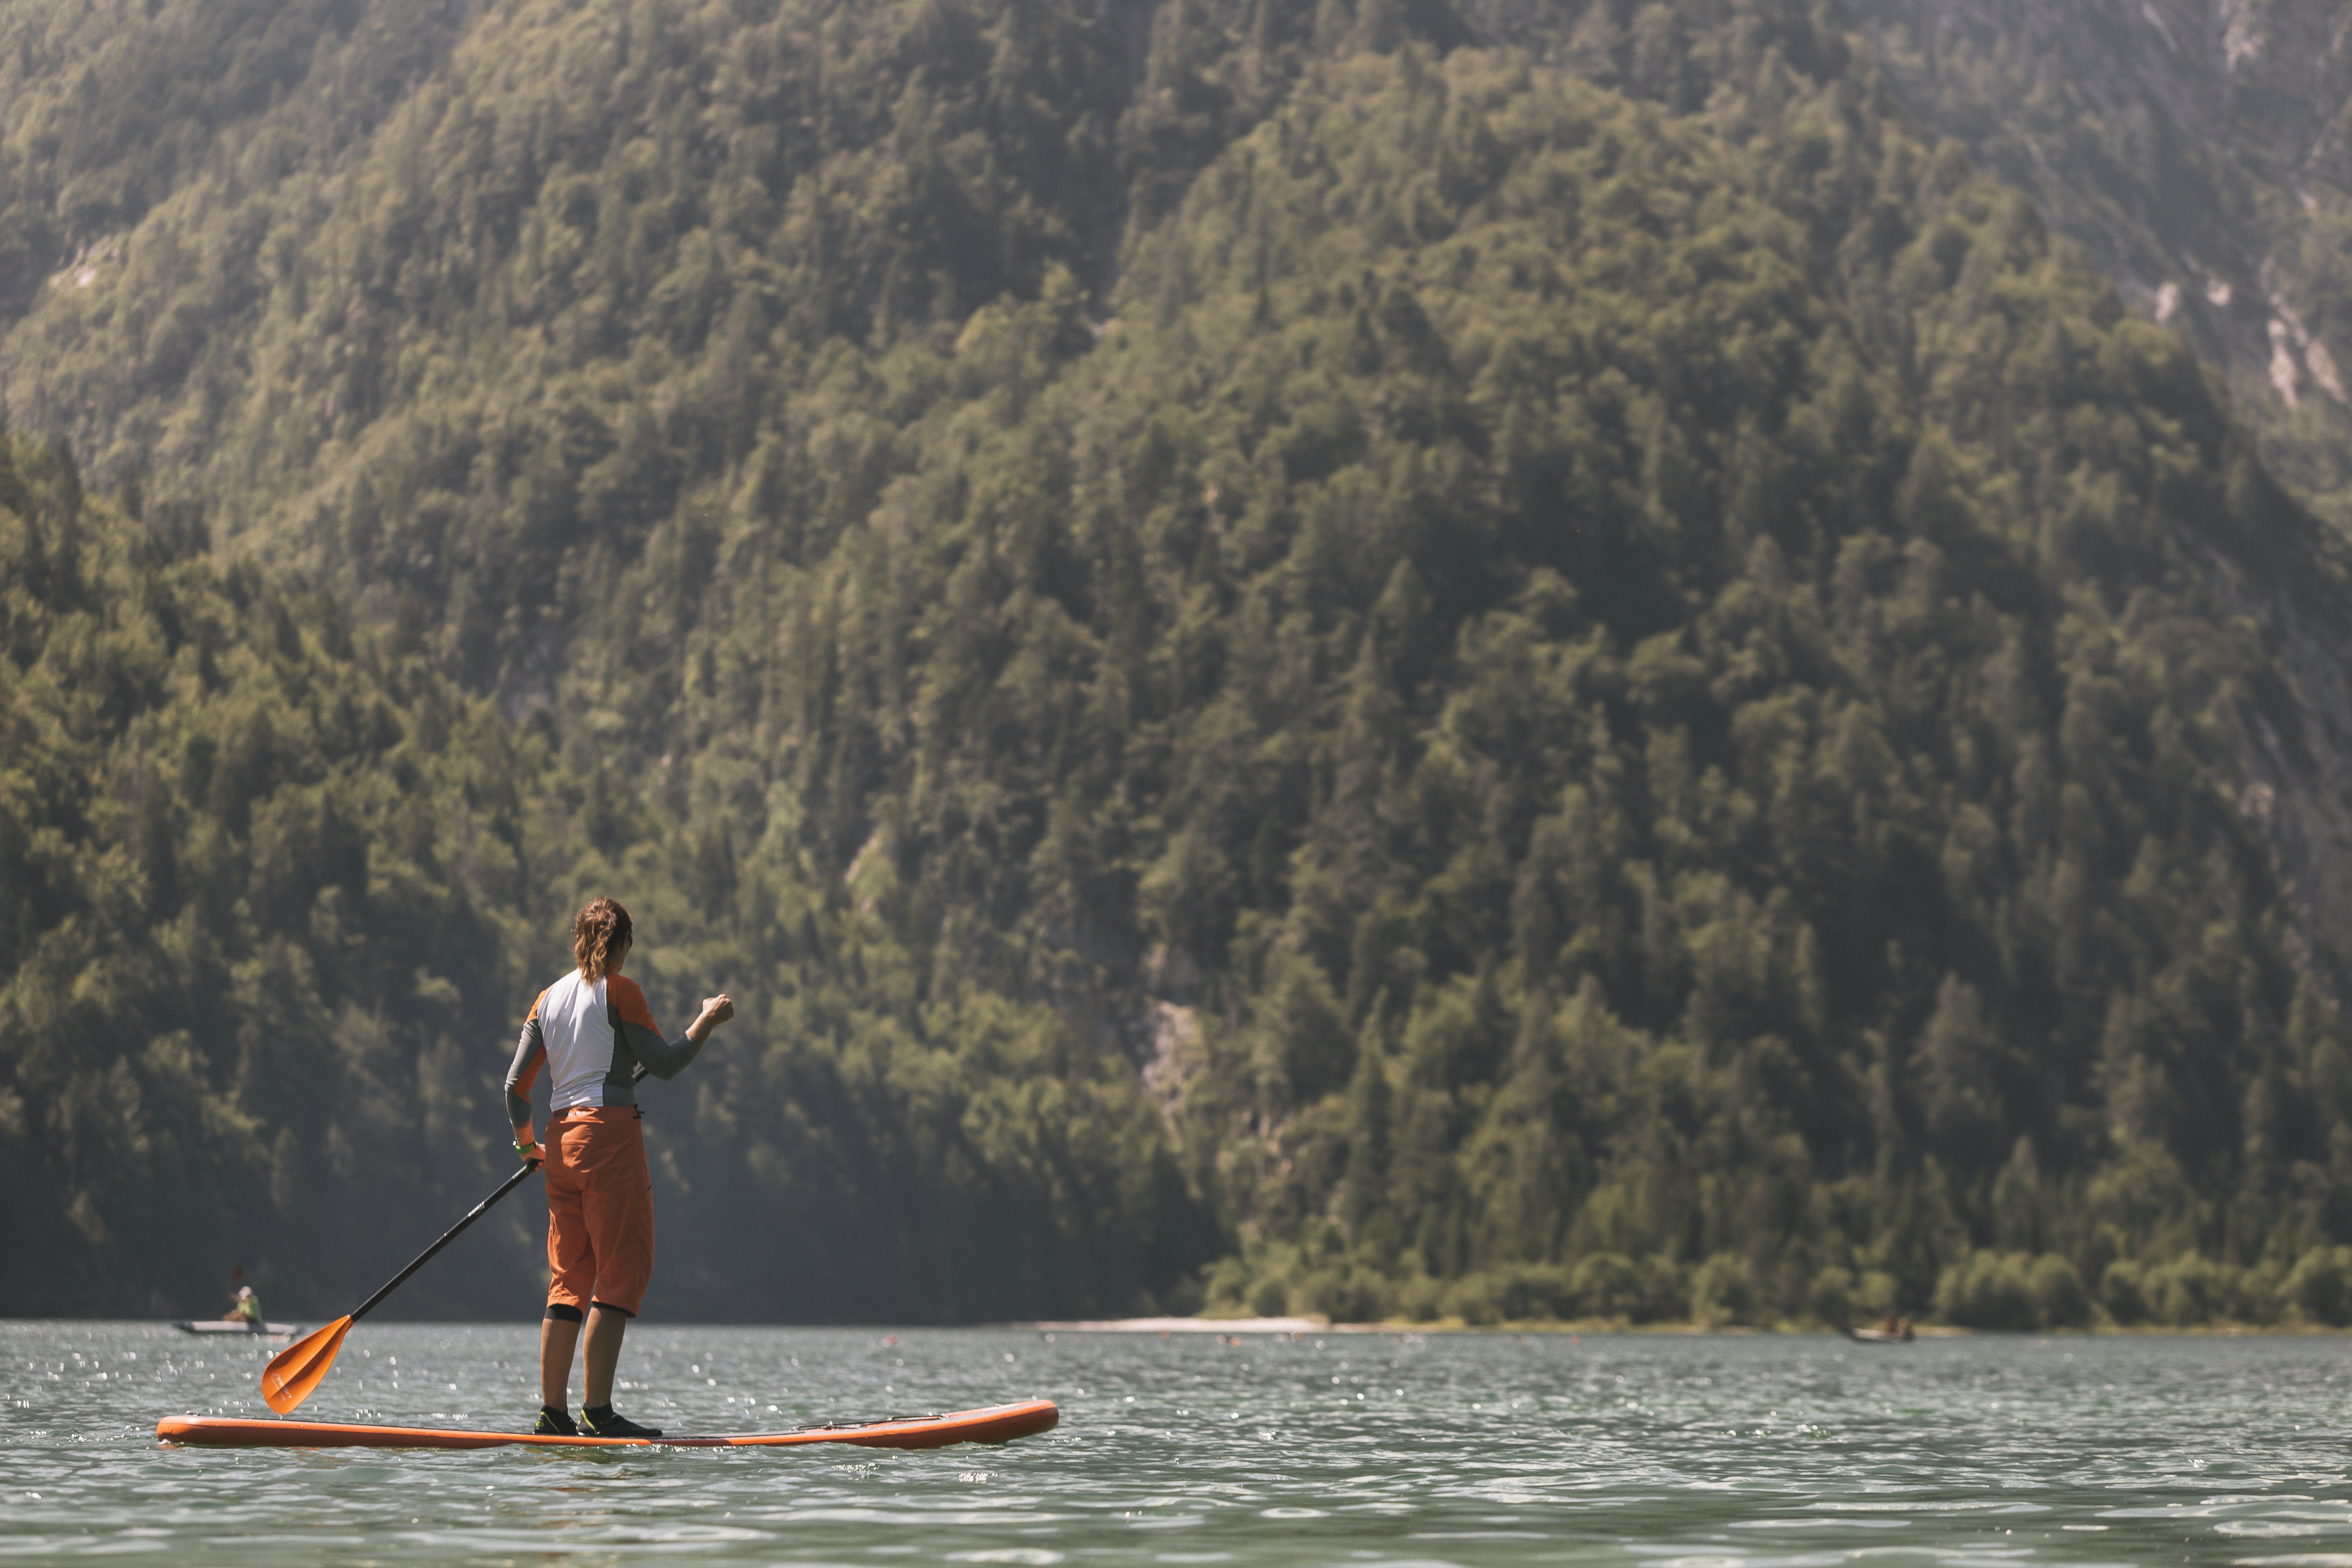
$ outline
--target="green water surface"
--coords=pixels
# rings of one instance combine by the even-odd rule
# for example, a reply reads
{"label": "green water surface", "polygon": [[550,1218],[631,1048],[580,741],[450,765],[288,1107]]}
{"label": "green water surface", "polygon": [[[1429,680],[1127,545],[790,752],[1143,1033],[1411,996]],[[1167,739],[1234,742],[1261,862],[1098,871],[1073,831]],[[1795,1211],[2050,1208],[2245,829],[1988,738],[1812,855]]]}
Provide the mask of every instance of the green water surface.
{"label": "green water surface", "polygon": [[[1608,1563],[1655,1568],[1798,1568],[1849,1563],[2262,1563],[2268,1568],[2352,1568],[2352,1341],[2328,1337],[1957,1339],[1874,1348],[1826,1338],[1358,1333],[1220,1338],[1013,1331],[833,1331],[637,1326],[629,1335],[620,1408],[676,1431],[772,1430],[815,1420],[953,1409],[1035,1395],[1062,1403],[1058,1431],[1006,1446],[905,1453],[847,1449],[410,1453],[194,1450],[158,1447],[152,1423],[166,1413],[265,1415],[256,1379],[269,1347],[187,1337],[162,1324],[0,1323],[0,1557],[41,1561],[134,1553],[245,1568],[284,1563]],[[457,1327],[363,1323],[304,1417],[474,1426],[518,1426],[534,1407],[536,1324]]]}

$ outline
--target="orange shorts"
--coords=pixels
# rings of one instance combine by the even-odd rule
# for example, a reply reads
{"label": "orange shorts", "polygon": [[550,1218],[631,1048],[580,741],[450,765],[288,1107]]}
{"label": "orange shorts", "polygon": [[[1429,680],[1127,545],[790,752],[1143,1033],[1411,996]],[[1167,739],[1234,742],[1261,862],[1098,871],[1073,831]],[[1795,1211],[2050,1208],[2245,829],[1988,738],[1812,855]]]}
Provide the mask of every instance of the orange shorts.
{"label": "orange shorts", "polygon": [[635,1317],[648,1286],[655,1246],[650,1177],[638,1109],[622,1107],[572,1107],[552,1117],[544,1142],[544,1173],[549,1204],[548,1258],[551,1275],[548,1303],[583,1310],[592,1305],[613,1306]]}

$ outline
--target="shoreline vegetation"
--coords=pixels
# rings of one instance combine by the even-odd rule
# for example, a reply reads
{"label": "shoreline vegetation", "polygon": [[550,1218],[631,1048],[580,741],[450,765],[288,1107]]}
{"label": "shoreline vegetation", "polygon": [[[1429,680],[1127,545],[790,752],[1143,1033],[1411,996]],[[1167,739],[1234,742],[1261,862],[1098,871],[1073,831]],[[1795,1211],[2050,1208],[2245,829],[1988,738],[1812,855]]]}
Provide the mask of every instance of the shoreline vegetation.
{"label": "shoreline vegetation", "polygon": [[[1589,1256],[1571,1265],[1526,1265],[1474,1272],[1448,1283],[1423,1277],[1394,1282],[1335,1268],[1289,1276],[1262,1273],[1246,1291],[1236,1288],[1251,1279],[1247,1257],[1231,1259],[1211,1271],[1204,1317],[1241,1317],[1280,1302],[1298,1316],[1333,1321],[1470,1326],[1612,1323],[1633,1328],[1723,1330],[1868,1322],[1912,1312],[1900,1281],[1885,1271],[1824,1268],[1801,1290],[1799,1281],[1769,1279],[1742,1256],[1725,1252],[1688,1268],[1663,1256],[1636,1261],[1612,1253]],[[2090,1329],[2179,1331],[2214,1328],[2335,1330],[2352,1325],[2352,1247],[2321,1246],[2246,1268],[2187,1252],[2161,1263],[2110,1257],[2090,1271],[2094,1288],[2074,1260],[2059,1254],[1973,1249],[1942,1270],[1916,1318],[1956,1331],[2055,1331]],[[1804,1303],[1796,1312],[1771,1304],[1793,1300]]]}
{"label": "shoreline vegetation", "polygon": [[[1459,1319],[1335,1322],[1310,1318],[1149,1318],[1033,1321],[1008,1326],[1026,1331],[1069,1332],[1248,1335],[1483,1333],[1559,1334],[1727,1335],[1736,1337],[1843,1335],[1840,1325],[1798,1321],[1750,1325],[1712,1325],[1691,1321],[1633,1322],[1622,1319],[1541,1320],[1475,1324]],[[2257,1324],[2224,1321],[2193,1325],[2093,1323],[2073,1328],[2013,1330],[1979,1329],[1939,1322],[1912,1322],[1917,1339],[1955,1339],[1990,1335],[2010,1337],[2091,1336],[2306,1337],[2346,1334],[2352,1327],[2307,1322]]]}

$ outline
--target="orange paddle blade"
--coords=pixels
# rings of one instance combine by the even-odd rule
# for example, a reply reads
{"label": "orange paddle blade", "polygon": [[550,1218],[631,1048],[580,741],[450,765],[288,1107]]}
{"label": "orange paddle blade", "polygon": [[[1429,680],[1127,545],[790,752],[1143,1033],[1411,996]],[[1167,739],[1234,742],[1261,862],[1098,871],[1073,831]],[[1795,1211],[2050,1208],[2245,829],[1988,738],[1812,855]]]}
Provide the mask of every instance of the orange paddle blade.
{"label": "orange paddle blade", "polygon": [[309,1334],[272,1358],[262,1373],[261,1384],[265,1402],[279,1415],[290,1414],[313,1393],[333,1364],[342,1341],[355,1320],[346,1315]]}

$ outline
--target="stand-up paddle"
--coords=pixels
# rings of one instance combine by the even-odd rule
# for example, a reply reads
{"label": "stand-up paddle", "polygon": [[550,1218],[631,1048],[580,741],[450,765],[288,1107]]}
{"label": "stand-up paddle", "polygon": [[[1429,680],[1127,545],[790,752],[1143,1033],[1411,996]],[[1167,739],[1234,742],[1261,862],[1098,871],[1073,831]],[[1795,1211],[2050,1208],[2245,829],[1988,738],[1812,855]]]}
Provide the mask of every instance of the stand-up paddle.
{"label": "stand-up paddle", "polygon": [[536,1170],[536,1163],[523,1165],[356,1310],[301,1339],[270,1360],[261,1377],[263,1396],[270,1407],[280,1415],[289,1414],[313,1393],[334,1363],[344,1337],[358,1320],[365,1316],[433,1257]]}
{"label": "stand-up paddle", "polygon": [[[535,1162],[523,1165],[353,1311],[309,1334],[272,1358],[261,1375],[264,1401],[279,1415],[288,1415],[300,1405],[315,1390],[334,1363],[342,1341],[352,1326],[538,1168]],[[641,1066],[632,1082],[641,1082],[648,1071]]]}

